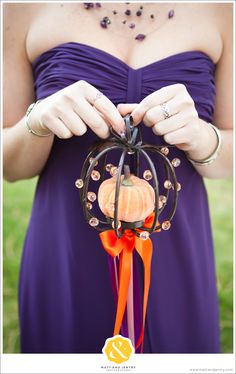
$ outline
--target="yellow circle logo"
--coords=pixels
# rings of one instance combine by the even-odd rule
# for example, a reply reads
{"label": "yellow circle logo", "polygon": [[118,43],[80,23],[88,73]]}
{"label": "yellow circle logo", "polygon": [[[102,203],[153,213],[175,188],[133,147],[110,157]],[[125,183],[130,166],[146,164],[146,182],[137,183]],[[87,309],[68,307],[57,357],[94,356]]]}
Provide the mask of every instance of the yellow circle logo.
{"label": "yellow circle logo", "polygon": [[124,337],[120,335],[116,335],[116,336],[107,339],[103,348],[102,351],[107,356],[108,360],[109,360],[118,364],[119,364],[125,361],[128,361],[131,355],[134,351],[134,349],[130,340],[130,339]]}

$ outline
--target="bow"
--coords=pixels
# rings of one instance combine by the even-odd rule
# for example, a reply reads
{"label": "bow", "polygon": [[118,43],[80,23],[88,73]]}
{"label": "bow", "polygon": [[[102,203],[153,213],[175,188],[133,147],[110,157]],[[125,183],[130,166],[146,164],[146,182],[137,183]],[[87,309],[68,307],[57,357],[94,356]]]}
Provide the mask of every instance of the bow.
{"label": "bow", "polygon": [[[141,344],[141,351],[143,350],[143,346],[145,323],[147,305],[150,283],[151,263],[153,247],[152,242],[150,238],[143,240],[136,236],[133,231],[127,229],[122,237],[118,239],[113,229],[111,230],[105,231],[99,234],[104,248],[108,254],[112,256],[113,258],[120,255],[119,280],[118,300],[115,324],[113,334],[114,336],[119,334],[121,327],[127,301],[131,270],[132,253],[135,248],[142,260],[144,267],[144,283],[143,306],[143,314],[142,327],[139,338],[136,345],[136,350]],[[153,213],[145,219],[144,227],[150,228],[153,222],[154,214]]]}

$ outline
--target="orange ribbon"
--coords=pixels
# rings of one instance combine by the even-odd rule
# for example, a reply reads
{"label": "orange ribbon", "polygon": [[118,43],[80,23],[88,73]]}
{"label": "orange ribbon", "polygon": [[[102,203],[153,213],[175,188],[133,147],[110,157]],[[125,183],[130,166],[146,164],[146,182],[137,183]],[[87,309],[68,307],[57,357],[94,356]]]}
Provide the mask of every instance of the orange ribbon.
{"label": "orange ribbon", "polygon": [[[143,344],[145,323],[147,305],[150,283],[151,263],[153,247],[152,246],[152,242],[150,238],[143,240],[136,236],[132,230],[125,230],[124,235],[118,239],[113,229],[108,231],[105,231],[99,234],[104,248],[112,257],[120,256],[119,279],[118,301],[117,308],[116,317],[113,335],[119,334],[124,314],[127,301],[129,285],[130,281],[131,269],[132,253],[135,247],[143,262],[144,268],[144,284],[143,307],[143,316],[142,327],[140,335],[136,345],[136,350],[142,343],[141,352],[143,348]],[[150,228],[153,224],[154,212],[145,220],[144,227]]]}

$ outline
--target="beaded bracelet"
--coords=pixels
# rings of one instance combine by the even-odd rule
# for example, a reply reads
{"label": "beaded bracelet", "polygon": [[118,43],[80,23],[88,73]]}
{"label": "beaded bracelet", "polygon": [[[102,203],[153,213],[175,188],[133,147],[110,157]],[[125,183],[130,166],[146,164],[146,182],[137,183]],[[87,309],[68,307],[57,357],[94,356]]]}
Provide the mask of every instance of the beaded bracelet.
{"label": "beaded bracelet", "polygon": [[210,123],[209,124],[215,132],[217,137],[217,145],[215,149],[211,155],[205,159],[199,161],[191,159],[190,156],[189,158],[187,153],[186,153],[188,160],[194,165],[200,166],[204,165],[208,165],[212,163],[218,156],[219,152],[221,148],[222,142],[222,138],[221,133],[218,128]]}
{"label": "beaded bracelet", "polygon": [[31,104],[29,106],[26,112],[25,119],[25,124],[29,132],[30,133],[37,136],[41,137],[45,137],[50,136],[53,134],[50,130],[50,132],[45,134],[39,133],[34,130],[30,127],[29,123],[30,113],[31,115],[33,108],[42,100],[38,100],[38,101]]}

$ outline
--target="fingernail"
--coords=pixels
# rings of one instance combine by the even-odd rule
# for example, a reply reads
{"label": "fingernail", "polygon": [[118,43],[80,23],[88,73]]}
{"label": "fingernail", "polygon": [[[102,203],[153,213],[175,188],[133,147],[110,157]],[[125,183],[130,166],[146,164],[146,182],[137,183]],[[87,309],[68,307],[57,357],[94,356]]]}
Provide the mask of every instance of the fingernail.
{"label": "fingernail", "polygon": [[134,125],[135,123],[135,113],[131,114],[130,115],[131,121],[132,121]]}
{"label": "fingernail", "polygon": [[134,116],[130,115],[130,121],[131,125],[134,125],[134,122],[133,117]]}
{"label": "fingernail", "polygon": [[125,138],[126,136],[126,132],[124,131],[122,131],[118,134],[120,134],[121,138]]}

